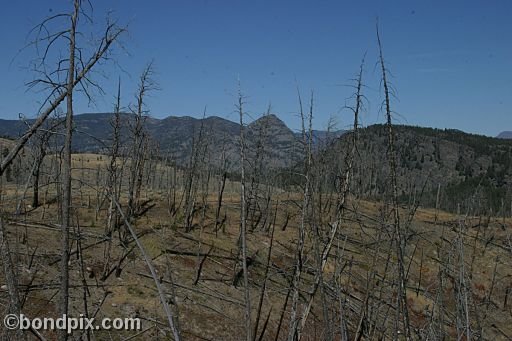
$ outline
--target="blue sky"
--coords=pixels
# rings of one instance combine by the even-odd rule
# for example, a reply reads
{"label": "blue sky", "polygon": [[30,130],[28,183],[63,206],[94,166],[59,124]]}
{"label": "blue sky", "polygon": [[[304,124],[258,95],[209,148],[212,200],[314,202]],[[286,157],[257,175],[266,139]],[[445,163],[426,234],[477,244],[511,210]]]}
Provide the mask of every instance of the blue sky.
{"label": "blue sky", "polygon": [[[347,86],[356,75],[362,55],[367,54],[364,79],[368,101],[362,121],[366,125],[382,121],[380,76],[376,67],[377,55],[375,20],[379,16],[385,56],[392,74],[391,80],[398,93],[392,103],[397,123],[460,129],[465,131],[493,135],[512,128],[512,23],[509,19],[512,9],[512,1],[277,1],[208,1],[104,0],[94,2],[93,17],[99,30],[108,9],[122,22],[129,23],[129,34],[123,38],[124,49],[116,48],[117,65],[107,62],[96,77],[106,91],[105,96],[97,96],[95,104],[91,106],[82,98],[76,100],[76,112],[111,111],[116,78],[121,77],[123,83],[124,105],[132,101],[138,75],[149,61],[153,60],[161,90],[153,93],[147,102],[151,116],[182,115],[201,116],[206,105],[208,115],[216,115],[235,120],[234,107],[238,76],[247,99],[247,111],[256,119],[271,102],[274,112],[292,128],[298,129],[296,83],[305,97],[312,89],[315,94],[315,128],[324,129],[330,117],[334,117],[340,129],[350,125],[350,113],[342,108],[350,102],[351,88]],[[26,90],[24,84],[34,76],[26,67],[34,52],[30,49],[17,53],[27,42],[27,33],[41,18],[70,8],[70,1],[58,0],[38,1],[6,1],[0,13],[0,35],[3,48],[0,57],[0,118],[17,118],[20,111],[30,118],[36,114],[42,94]]]}

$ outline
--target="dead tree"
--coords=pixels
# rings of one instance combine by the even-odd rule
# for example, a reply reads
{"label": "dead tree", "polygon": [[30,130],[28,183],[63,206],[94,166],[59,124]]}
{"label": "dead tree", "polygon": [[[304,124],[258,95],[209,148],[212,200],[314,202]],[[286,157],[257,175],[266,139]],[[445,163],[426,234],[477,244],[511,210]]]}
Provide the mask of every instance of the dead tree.
{"label": "dead tree", "polygon": [[[33,45],[37,46],[44,44],[43,52],[38,61],[34,63],[34,68],[40,77],[29,83],[30,88],[37,86],[50,92],[44,103],[42,109],[36,120],[22,137],[17,140],[14,146],[0,164],[0,175],[11,164],[29,140],[44,123],[49,115],[56,110],[62,102],[66,99],[66,117],[62,165],[61,184],[62,189],[61,214],[61,258],[59,302],[58,307],[59,313],[65,315],[68,311],[69,289],[69,231],[72,200],[71,195],[71,149],[73,125],[73,94],[77,85],[89,97],[88,88],[98,86],[90,80],[89,73],[98,62],[106,57],[112,45],[124,30],[117,27],[115,23],[107,22],[106,30],[88,58],[86,49],[78,47],[77,38],[81,36],[77,26],[81,18],[88,22],[90,18],[82,7],[82,1],[74,0],[72,12],[54,15],[46,19],[33,30],[36,35]],[[59,20],[69,20],[67,29],[56,32],[50,32],[49,24]],[[50,59],[56,55],[56,68],[52,71],[48,71]],[[62,58],[60,51],[50,53],[58,49],[59,45],[66,50],[67,58]],[[59,340],[67,340],[68,336],[65,330],[59,334]]]}
{"label": "dead tree", "polygon": [[248,188],[248,192],[247,219],[252,223],[251,230],[255,230],[261,221],[266,211],[262,211],[260,200],[261,196],[260,191],[260,186],[263,178],[265,154],[266,150],[266,142],[268,138],[269,122],[268,118],[271,112],[271,106],[269,103],[267,110],[262,117],[264,119],[259,121],[260,124],[256,127],[257,133],[254,157],[252,159],[252,169],[250,172],[250,182]]}
{"label": "dead tree", "polygon": [[144,169],[148,139],[147,133],[144,126],[147,112],[145,105],[145,96],[151,91],[158,89],[158,88],[152,77],[154,76],[153,64],[149,63],[143,71],[140,77],[136,98],[136,107],[132,110],[134,114],[134,121],[131,125],[132,152],[130,166],[128,193],[128,201],[127,216],[130,220],[138,214],[139,206],[140,194]]}
{"label": "dead tree", "polygon": [[[80,9],[80,0],[74,0],[74,10],[71,16],[71,24],[69,34],[69,58],[67,92],[67,109],[65,125],[65,137],[62,166],[62,190],[63,194],[62,203],[61,225],[62,233],[61,245],[60,286],[60,293],[59,312],[61,316],[68,316],[69,286],[69,232],[71,217],[72,196],[71,191],[71,149],[73,126],[73,92],[75,77],[76,34],[78,20]],[[68,339],[67,331],[59,331],[59,340],[64,341]]]}
{"label": "dead tree", "polygon": [[239,138],[240,148],[240,221],[239,247],[242,263],[244,287],[245,315],[246,341],[253,341],[252,333],[251,308],[250,290],[249,285],[247,254],[248,256],[247,237],[247,225],[246,208],[247,204],[246,197],[246,187],[245,170],[246,154],[244,128],[244,97],[241,90],[240,82],[239,81],[238,96],[238,101],[236,107],[239,116],[240,128],[240,134]]}
{"label": "dead tree", "polygon": [[[359,116],[361,112],[363,96],[362,91],[362,79],[364,63],[364,58],[363,58],[356,81],[355,105],[349,108],[354,114],[353,128],[350,133],[352,137],[351,142],[351,146],[345,157],[345,173],[339,175],[339,182],[337,206],[334,223],[330,224],[330,229],[328,237],[325,243],[320,251],[320,233],[317,231],[313,231],[317,253],[318,262],[314,282],[300,319],[300,323],[298,323],[296,332],[299,338],[308,318],[313,302],[315,295],[319,288],[322,289],[323,279],[323,273],[334,242],[337,237],[338,231],[342,222],[347,199],[349,193],[354,159],[356,155],[359,121]],[[325,323],[329,324],[328,314],[324,304],[324,315]],[[332,331],[328,335],[330,339],[334,338]],[[327,332],[331,329],[329,325],[326,331]]]}
{"label": "dead tree", "polygon": [[[42,77],[27,84],[31,87],[42,84],[50,89],[51,93],[46,100],[47,105],[40,112],[40,113],[28,130],[17,140],[14,146],[3,159],[0,165],[0,176],[5,172],[32,136],[42,125],[51,113],[53,113],[68,96],[69,88],[55,80],[51,79],[51,75],[44,73]],[[82,59],[83,55],[81,55],[80,61],[81,68],[76,70],[76,75],[73,79],[72,89],[84,82],[89,82],[88,77],[90,72],[100,60],[105,59],[113,44],[126,29],[118,27],[116,23],[108,22],[103,37],[98,44],[96,49],[88,59]],[[51,48],[60,37],[64,37],[69,34],[69,30],[55,33],[49,33],[43,38],[36,38],[36,41],[43,42],[47,42],[46,52],[42,58],[41,65],[46,64],[46,55]],[[63,17],[70,17],[70,14],[59,14],[46,19],[38,27],[39,31],[45,30],[45,26],[47,22]],[[59,68],[58,72],[64,71]]]}
{"label": "dead tree", "polygon": [[[292,303],[289,326],[288,341],[293,341],[300,338],[299,332],[300,312],[299,313],[300,286],[304,263],[304,253],[306,233],[306,225],[308,220],[311,201],[311,180],[312,156],[312,129],[313,103],[313,92],[311,96],[309,112],[307,116],[304,112],[300,92],[298,92],[300,115],[302,126],[302,139],[305,157],[304,160],[304,183],[300,225],[299,227],[297,249],[295,259],[293,278],[291,283],[292,299]],[[306,129],[306,119],[309,123]]]}
{"label": "dead tree", "polygon": [[161,279],[158,275],[152,263],[151,257],[148,255],[128,219],[125,215],[121,207],[116,200],[115,204],[118,211],[125,224],[127,229],[131,235],[140,251],[143,257],[146,264],[150,270],[151,276],[155,283],[155,285],[159,294],[159,297],[164,309],[171,330],[175,341],[181,340],[181,336],[180,332],[178,328],[178,318],[171,310],[168,303],[166,294],[162,286]]}
{"label": "dead tree", "polygon": [[49,140],[53,134],[53,130],[61,123],[57,121],[55,124],[51,124],[46,127],[39,130],[36,134],[33,145],[34,145],[35,149],[34,165],[32,173],[33,183],[33,190],[32,207],[35,208],[39,207],[40,203],[39,197],[40,177],[41,169],[44,160],[48,152],[49,144]]}
{"label": "dead tree", "polygon": [[177,195],[178,180],[177,171],[177,166],[175,161],[168,155],[165,160],[167,179],[167,184],[168,188],[167,193],[167,200],[168,212],[171,218],[174,218],[178,212]]}
{"label": "dead tree", "polygon": [[[259,300],[257,309],[256,314],[256,318],[255,322],[253,340],[255,341],[258,333],[258,329],[261,315],[262,311],[264,297],[267,290],[267,282],[268,280],[271,261],[273,242],[274,242],[275,222],[276,217],[279,205],[279,203],[276,203],[276,207],[271,229],[270,236],[269,246],[268,250],[264,277],[263,282],[261,286]],[[265,323],[261,332],[259,340],[261,340],[266,330],[266,324],[268,321],[268,317]],[[270,311],[269,314],[270,317]]]}
{"label": "dead tree", "polygon": [[224,137],[221,155],[220,177],[219,178],[219,187],[217,195],[217,204],[215,216],[215,224],[214,229],[216,237],[218,236],[218,230],[220,226],[224,226],[225,220],[220,221],[220,216],[222,205],[223,198],[225,187],[227,176],[227,161],[225,149],[225,137]]}
{"label": "dead tree", "polygon": [[194,226],[193,221],[196,211],[195,207],[197,198],[198,184],[201,168],[203,164],[206,153],[206,149],[207,145],[205,137],[204,126],[204,120],[206,116],[206,107],[199,128],[198,135],[193,134],[190,154],[185,181],[184,202],[184,211],[185,228],[186,232],[190,232]]}
{"label": "dead tree", "polygon": [[[4,271],[9,297],[9,312],[16,316],[20,316],[21,310],[21,305],[18,287],[18,278],[15,266],[11,257],[7,235],[4,224],[3,218],[0,217],[0,254],[2,258]],[[24,340],[25,337],[21,328],[17,328],[15,334],[17,340]]]}
{"label": "dead tree", "polygon": [[393,230],[396,251],[398,277],[397,282],[396,305],[396,312],[393,338],[397,339],[400,332],[400,323],[406,338],[410,339],[411,337],[407,301],[406,295],[407,287],[407,280],[405,275],[404,264],[405,264],[404,255],[406,247],[406,240],[404,236],[400,222],[400,217],[398,197],[397,168],[395,146],[395,138],[392,121],[392,111],[390,105],[390,90],[387,78],[388,71],[385,64],[378,24],[376,30],[379,52],[379,61],[381,69],[382,81],[385,96],[384,103],[385,109],[388,144],[387,148],[389,165],[392,196]]}
{"label": "dead tree", "polygon": [[110,123],[112,130],[112,144],[110,150],[110,162],[107,168],[108,176],[106,185],[107,191],[107,198],[109,199],[109,203],[107,215],[107,221],[105,230],[105,234],[110,240],[105,244],[104,253],[104,266],[103,279],[107,274],[110,267],[110,256],[112,242],[111,239],[113,232],[118,226],[118,214],[114,203],[119,200],[120,193],[118,185],[119,179],[119,171],[118,158],[120,154],[121,124],[121,81],[119,80],[115,107],[114,108],[114,115]]}

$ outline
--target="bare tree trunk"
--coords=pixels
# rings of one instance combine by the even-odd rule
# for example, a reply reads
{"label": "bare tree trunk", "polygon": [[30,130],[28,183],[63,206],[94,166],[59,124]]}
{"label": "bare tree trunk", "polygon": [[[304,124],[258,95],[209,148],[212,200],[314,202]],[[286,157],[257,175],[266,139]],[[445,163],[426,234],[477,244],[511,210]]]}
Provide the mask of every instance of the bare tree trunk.
{"label": "bare tree trunk", "polygon": [[40,173],[41,167],[45,156],[46,150],[45,152],[43,144],[41,140],[41,148],[37,157],[35,161],[35,166],[32,174],[33,178],[33,190],[32,207],[35,208],[39,207],[39,191]]}
{"label": "bare tree trunk", "polygon": [[216,238],[218,234],[219,225],[223,225],[222,224],[220,220],[220,216],[222,205],[223,196],[226,182],[227,174],[227,173],[224,169],[222,172],[221,178],[219,181],[219,189],[217,197],[217,205],[215,219],[215,229],[214,227]]}
{"label": "bare tree trunk", "polygon": [[[257,311],[256,315],[256,319],[254,329],[254,341],[255,341],[257,336],[258,332],[259,323],[262,310],[264,297],[266,292],[270,266],[271,260],[273,243],[274,239],[275,224],[276,214],[277,216],[278,203],[276,203],[276,209],[273,222],[272,224],[268,251],[266,264],[264,277],[263,282],[261,286],[260,294]],[[264,334],[265,328],[261,334],[260,340]]]}
{"label": "bare tree trunk", "polygon": [[118,172],[118,166],[117,159],[119,155],[119,151],[121,122],[120,112],[121,108],[121,83],[119,79],[118,90],[114,112],[114,116],[111,122],[113,140],[110,155],[110,162],[108,169],[107,195],[109,198],[108,214],[105,234],[110,239],[105,243],[104,254],[104,263],[103,278],[106,276],[110,269],[110,263],[112,240],[112,235],[114,230],[117,226],[118,217],[114,202],[119,200],[118,181],[119,181]]}
{"label": "bare tree trunk", "polygon": [[198,184],[200,173],[200,165],[203,163],[206,152],[205,146],[207,146],[204,140],[204,120],[206,116],[206,108],[205,108],[201,122],[197,139],[194,132],[194,136],[193,134],[189,165],[187,172],[186,182],[184,210],[185,210],[185,228],[186,232],[190,232],[194,226],[193,222],[196,211],[195,206],[197,198]]}
{"label": "bare tree trunk", "polygon": [[43,166],[43,162],[48,152],[49,145],[49,141],[53,132],[52,130],[59,126],[62,123],[58,120],[46,125],[46,129],[41,130],[37,132],[33,148],[37,150],[35,157],[35,165],[32,173],[33,181],[33,190],[32,207],[35,208],[39,207],[40,203],[39,196],[40,179],[41,167]]}
{"label": "bare tree trunk", "polygon": [[244,126],[243,118],[244,114],[243,104],[244,106],[244,99],[240,88],[240,84],[239,82],[238,102],[237,106],[240,122],[240,166],[241,178],[240,182],[241,186],[240,191],[240,232],[241,254],[243,271],[245,306],[245,315],[246,337],[247,341],[253,341],[252,332],[251,309],[250,292],[248,276],[247,256],[248,252],[247,247],[247,238],[246,205],[245,162],[246,158],[245,151]]}
{"label": "bare tree trunk", "polygon": [[[69,230],[72,200],[71,189],[71,149],[73,125],[73,89],[75,78],[75,56],[76,30],[80,6],[80,0],[74,0],[74,11],[71,17],[71,22],[69,46],[69,68],[68,73],[67,96],[66,131],[65,137],[62,167],[63,165],[62,176],[63,197],[62,204],[62,220],[61,227],[62,231],[61,244],[61,248],[60,283],[60,293],[59,312],[61,316],[68,316],[69,286]],[[64,341],[68,339],[68,335],[66,330],[59,330],[59,340]]]}
{"label": "bare tree trunk", "polygon": [[156,271],[152,263],[151,258],[146,252],[141,242],[140,241],[118,202],[116,201],[115,203],[118,211],[121,217],[124,221],[126,226],[136,243],[150,271],[152,277],[155,283],[159,296],[161,302],[164,308],[164,310],[168,319],[169,326],[172,332],[175,341],[180,341],[181,339],[180,332],[178,328],[177,316],[174,316],[168,304],[166,295],[161,284],[161,280]]}
{"label": "bare tree trunk", "polygon": [[[314,297],[319,287],[321,288],[323,272],[327,263],[328,257],[339,228],[342,222],[343,212],[345,208],[347,198],[349,193],[354,159],[356,155],[359,119],[362,103],[363,94],[362,93],[362,78],[364,63],[364,58],[362,59],[357,80],[355,97],[356,103],[352,109],[354,116],[352,136],[352,145],[350,150],[345,157],[345,165],[346,169],[343,178],[342,186],[339,191],[339,195],[336,214],[336,222],[331,225],[331,230],[326,244],[319,257],[319,263],[312,290],[301,318],[300,323],[297,327],[297,334],[300,336],[302,330],[305,326],[309,313],[311,309]],[[310,110],[310,118],[312,115],[312,110]],[[311,126],[310,133],[311,135]]]}
{"label": "bare tree trunk", "polygon": [[[67,86],[65,91],[60,91],[63,88],[61,87],[56,98],[52,100],[46,109],[44,109],[32,125],[17,141],[14,147],[9,152],[2,161],[0,165],[0,177],[6,171],[19,153],[33,135],[42,125],[50,114],[56,110],[59,106],[67,97],[70,90]],[[102,59],[109,50],[112,44],[125,30],[123,29],[116,29],[114,24],[109,24],[106,29],[105,35],[100,44],[98,49],[81,70],[74,79],[71,90],[81,82],[88,74],[97,62]]]}
{"label": "bare tree trunk", "polygon": [[[3,219],[0,216],[0,254],[3,260],[3,264],[5,277],[6,282],[9,296],[9,312],[19,317],[21,312],[21,306],[18,288],[17,273],[16,275],[14,264],[11,257],[6,231],[4,225]],[[21,329],[22,328],[17,328],[16,332],[15,332],[17,340],[24,340],[25,338]]]}
{"label": "bare tree trunk", "polygon": [[386,116],[387,120],[388,138],[388,157],[390,169],[392,192],[393,216],[393,222],[398,272],[398,277],[396,301],[396,313],[394,333],[394,339],[398,338],[400,325],[401,322],[406,339],[411,339],[406,293],[407,287],[406,285],[407,281],[404,269],[404,253],[406,247],[402,229],[400,223],[400,218],[398,198],[397,170],[395,148],[394,142],[395,140],[392,122],[392,112],[390,106],[390,93],[387,80],[387,71],[384,59],[378,25],[377,26],[377,36],[379,52],[379,59],[382,75],[382,83],[384,88]]}
{"label": "bare tree trunk", "polygon": [[144,170],[144,165],[145,157],[144,152],[146,144],[146,135],[144,125],[145,117],[145,97],[149,91],[156,89],[156,85],[152,79],[153,73],[153,66],[150,62],[143,71],[140,77],[137,93],[137,105],[135,109],[135,122],[132,128],[132,149],[128,195],[128,209],[127,216],[130,221],[139,211],[140,188],[142,184],[142,178]]}
{"label": "bare tree trunk", "polygon": [[311,96],[311,100],[309,116],[309,127],[307,132],[306,127],[306,118],[303,109],[301,96],[299,92],[300,117],[301,115],[303,145],[305,154],[304,175],[305,180],[304,184],[302,208],[301,209],[301,220],[299,230],[298,243],[293,277],[291,285],[292,287],[292,304],[290,316],[290,320],[288,337],[288,341],[293,341],[300,338],[299,321],[301,317],[297,317],[299,313],[298,308],[300,292],[300,284],[303,266],[304,256],[304,249],[306,230],[306,224],[310,202],[311,171],[312,159],[311,151],[312,135],[312,128],[313,94]]}
{"label": "bare tree trunk", "polygon": [[218,237],[218,229],[221,227],[218,225],[223,225],[220,221],[220,216],[222,205],[223,197],[227,176],[226,164],[225,141],[225,135],[222,148],[221,159],[221,174],[219,182],[219,187],[217,197],[217,204],[215,216],[215,227],[214,225],[215,236]]}

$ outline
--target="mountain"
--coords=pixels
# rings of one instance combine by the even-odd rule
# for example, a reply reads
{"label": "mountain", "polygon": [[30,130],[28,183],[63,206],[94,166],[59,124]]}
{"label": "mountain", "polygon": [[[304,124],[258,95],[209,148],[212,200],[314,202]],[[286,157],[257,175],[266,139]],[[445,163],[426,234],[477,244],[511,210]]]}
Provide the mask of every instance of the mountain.
{"label": "mountain", "polygon": [[[185,164],[190,157],[193,144],[198,141],[200,134],[208,149],[207,157],[220,164],[221,155],[225,155],[228,165],[236,165],[239,158],[239,147],[240,125],[236,123],[220,117],[215,116],[199,119],[188,116],[170,116],[163,119],[158,119],[150,117],[145,117],[145,127],[155,147],[159,150],[160,156],[170,158],[179,164]],[[255,155],[259,150],[264,152],[266,161],[271,166],[281,168],[290,166],[300,160],[302,148],[293,131],[286,126],[277,116],[270,114],[256,120],[246,126],[245,132],[248,157]],[[74,121],[75,129],[73,139],[73,151],[78,152],[105,152],[111,143],[112,119],[113,113],[75,114]],[[22,121],[18,120],[0,120],[0,136],[16,138],[26,131],[27,124],[31,124],[33,120]],[[123,113],[122,119],[121,133],[123,146],[129,146],[130,125],[133,121],[134,115]]]}
{"label": "mountain", "polygon": [[[440,191],[440,204],[442,208],[455,212],[459,208],[463,214],[474,207],[482,207],[485,214],[490,209],[510,214],[512,191],[512,140],[501,139],[465,133],[458,130],[447,130],[395,125],[398,189],[402,203],[407,203],[414,198],[419,199],[423,206],[436,207],[438,187]],[[355,180],[354,190],[364,197],[382,198],[389,194],[389,170],[387,154],[387,134],[385,125],[373,125],[360,130],[356,158],[354,166]],[[324,156],[333,164],[343,167],[343,158],[351,143],[350,134],[345,134],[326,151]]]}
{"label": "mountain", "polygon": [[[503,133],[497,138],[475,135],[452,129],[447,130],[397,125],[395,129],[396,137],[398,191],[402,202],[407,203],[414,198],[419,199],[423,206],[435,206],[439,188],[439,203],[442,208],[453,211],[471,210],[474,205],[497,212],[512,207],[512,139],[506,139],[507,134]],[[171,116],[163,119],[146,117],[145,126],[152,143],[151,152],[182,165],[189,163],[193,146],[201,146],[208,151],[203,156],[219,167],[225,159],[229,171],[237,172],[240,158],[240,124],[215,116],[199,119],[187,116]],[[291,131],[276,115],[266,115],[245,126],[244,132],[247,157],[251,162],[258,156],[265,165],[274,168],[301,168],[303,156],[302,134]],[[387,133],[384,125],[374,125],[359,130],[357,157],[354,164],[354,182],[353,191],[362,197],[381,199],[389,194],[389,168],[387,158]],[[107,152],[111,142],[111,113],[75,115],[74,152]],[[325,176],[326,183],[336,184],[337,169],[343,169],[346,152],[350,149],[351,133],[346,131],[313,131],[313,141],[317,158],[322,158],[320,164],[332,172]],[[27,123],[17,120],[0,120],[0,136],[15,138],[25,132]],[[134,118],[133,114],[122,114],[122,145],[126,154],[130,153],[130,125]],[[57,135],[52,148],[58,148],[62,135]],[[295,169],[293,174],[300,174],[301,169]]]}
{"label": "mountain", "polygon": [[497,138],[506,139],[512,139],[512,131],[504,131],[500,133],[497,137]]}

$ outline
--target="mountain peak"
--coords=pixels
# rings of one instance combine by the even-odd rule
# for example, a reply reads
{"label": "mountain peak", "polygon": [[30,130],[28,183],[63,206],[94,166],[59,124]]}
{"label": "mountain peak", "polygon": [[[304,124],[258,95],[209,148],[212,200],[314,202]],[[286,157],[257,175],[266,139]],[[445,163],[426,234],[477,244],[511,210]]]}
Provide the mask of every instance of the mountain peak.
{"label": "mountain peak", "polygon": [[268,114],[262,116],[251,123],[250,122],[249,126],[255,126],[264,125],[268,127],[284,127],[288,128],[284,122],[278,117],[274,114]]}

